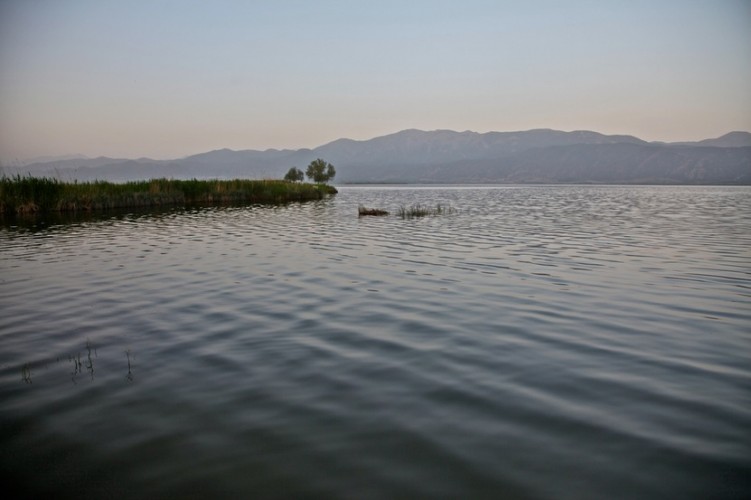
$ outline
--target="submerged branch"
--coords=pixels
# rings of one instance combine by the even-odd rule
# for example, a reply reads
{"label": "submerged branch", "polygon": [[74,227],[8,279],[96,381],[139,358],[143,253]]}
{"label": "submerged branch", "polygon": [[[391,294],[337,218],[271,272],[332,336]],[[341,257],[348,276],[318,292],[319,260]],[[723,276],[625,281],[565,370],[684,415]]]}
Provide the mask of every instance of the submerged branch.
{"label": "submerged branch", "polygon": [[384,216],[389,215],[389,212],[384,210],[373,208],[368,208],[361,205],[358,208],[358,216]]}

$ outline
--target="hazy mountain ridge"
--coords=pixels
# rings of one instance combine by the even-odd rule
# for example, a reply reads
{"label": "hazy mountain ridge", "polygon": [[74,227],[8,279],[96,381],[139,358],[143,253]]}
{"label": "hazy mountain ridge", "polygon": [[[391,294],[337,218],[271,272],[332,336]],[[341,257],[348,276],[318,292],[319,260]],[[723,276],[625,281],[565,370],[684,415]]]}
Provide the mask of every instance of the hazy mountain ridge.
{"label": "hazy mountain ridge", "polygon": [[724,147],[744,147],[751,146],[751,134],[747,132],[735,131],[724,135],[718,138],[701,140],[702,141],[694,142],[672,143],[672,145],[694,145],[701,146]]}
{"label": "hazy mountain ridge", "polygon": [[598,183],[751,184],[751,132],[732,132],[717,138],[693,142],[667,143],[647,142],[632,136],[602,134],[590,131],[565,132],[547,129],[538,129],[520,132],[459,132],[448,130],[425,131],[410,129],[368,140],[339,139],[313,149],[287,150],[240,150],[221,149],[173,160],[94,158],[76,158],[18,166],[4,166],[3,172],[10,175],[19,174],[45,175],[65,179],[122,181],[156,177],[189,178],[281,178],[292,165],[304,170],[312,159],[323,158],[337,166],[337,182],[548,183]]}

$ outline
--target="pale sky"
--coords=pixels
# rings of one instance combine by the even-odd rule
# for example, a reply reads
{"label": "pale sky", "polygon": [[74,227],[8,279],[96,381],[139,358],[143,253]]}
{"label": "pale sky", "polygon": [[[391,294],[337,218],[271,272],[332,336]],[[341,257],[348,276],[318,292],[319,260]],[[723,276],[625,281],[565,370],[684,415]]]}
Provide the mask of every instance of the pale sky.
{"label": "pale sky", "polygon": [[408,128],[486,131],[511,131],[546,128],[635,135],[647,140],[680,141],[716,137],[733,130],[751,130],[751,0],[562,0],[558,1],[402,0],[388,1],[240,0],[0,0],[0,161],[77,153],[93,156],[175,158],[219,148],[250,149],[314,147],[342,137],[367,139]]}

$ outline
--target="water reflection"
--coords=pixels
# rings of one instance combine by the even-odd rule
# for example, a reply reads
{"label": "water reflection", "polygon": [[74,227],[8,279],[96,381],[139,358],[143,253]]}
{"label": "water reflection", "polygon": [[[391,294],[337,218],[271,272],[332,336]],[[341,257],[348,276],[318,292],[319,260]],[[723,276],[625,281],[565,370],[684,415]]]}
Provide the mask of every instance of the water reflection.
{"label": "water reflection", "polygon": [[104,224],[127,220],[155,219],[157,220],[197,209],[193,208],[165,208],[155,207],[151,209],[145,208],[136,210],[130,209],[116,209],[97,212],[57,212],[14,215],[0,214],[0,229],[4,229],[10,232],[55,234],[91,224]]}
{"label": "water reflection", "polygon": [[190,205],[174,207],[147,207],[112,209],[90,212],[85,211],[18,214],[14,215],[0,214],[0,228],[13,232],[50,233],[64,232],[69,229],[92,224],[105,224],[125,221],[138,222],[158,221],[182,215],[192,216],[203,212],[232,211],[251,209],[259,209],[282,210],[291,206],[304,205],[312,205],[319,213],[330,205],[330,197],[322,200],[296,201],[278,204],[258,204],[254,205],[240,204],[206,205]]}
{"label": "water reflection", "polygon": [[[640,498],[742,496],[751,482],[748,344],[751,229],[749,189],[570,187],[479,189],[344,188],[332,200],[282,207],[210,208],[85,220],[44,229],[0,229],[0,398],[5,418],[27,423],[0,437],[6,457],[27,453],[28,491],[63,474],[72,454],[60,442],[78,442],[97,459],[79,470],[80,483],[104,471],[139,498],[181,498],[200,490],[207,497],[273,497],[279,485],[298,485],[288,496],[346,498],[375,485],[374,497]],[[410,203],[448,203],[460,209],[455,216],[405,220],[392,217],[364,220],[357,217],[358,204],[393,210]],[[50,358],[28,358],[41,350]]]}

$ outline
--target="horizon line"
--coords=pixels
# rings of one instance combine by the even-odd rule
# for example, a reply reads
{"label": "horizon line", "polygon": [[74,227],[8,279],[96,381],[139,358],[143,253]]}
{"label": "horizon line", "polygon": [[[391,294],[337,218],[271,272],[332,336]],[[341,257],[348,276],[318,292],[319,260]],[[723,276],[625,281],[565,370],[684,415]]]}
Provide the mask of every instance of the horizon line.
{"label": "horizon line", "polygon": [[311,148],[305,147],[294,148],[234,149],[227,147],[212,149],[184,155],[158,158],[141,155],[134,157],[109,156],[105,154],[95,155],[88,155],[84,153],[51,154],[19,159],[15,158],[9,162],[0,160],[0,166],[26,165],[77,159],[95,159],[104,158],[116,160],[153,161],[172,161],[183,160],[190,157],[222,151],[237,152],[291,152],[312,151],[340,141],[349,141],[361,143],[409,132],[431,133],[438,132],[448,132],[458,134],[475,134],[479,135],[494,134],[510,134],[525,133],[541,131],[567,133],[593,133],[608,137],[629,137],[637,139],[648,144],[665,145],[695,144],[707,140],[719,139],[731,134],[739,133],[751,135],[751,131],[743,130],[732,130],[716,137],[708,137],[696,140],[663,141],[659,140],[645,140],[636,135],[624,133],[608,134],[589,129],[564,130],[544,127],[521,130],[502,131],[492,130],[481,132],[469,129],[461,131],[443,128],[433,129],[423,129],[412,127],[364,139],[355,139],[348,137],[340,137]]}

